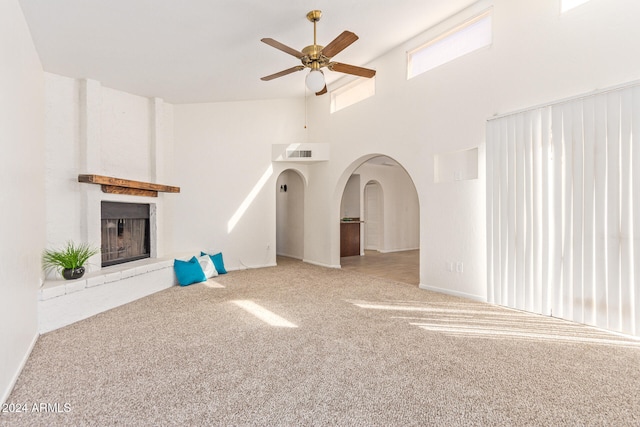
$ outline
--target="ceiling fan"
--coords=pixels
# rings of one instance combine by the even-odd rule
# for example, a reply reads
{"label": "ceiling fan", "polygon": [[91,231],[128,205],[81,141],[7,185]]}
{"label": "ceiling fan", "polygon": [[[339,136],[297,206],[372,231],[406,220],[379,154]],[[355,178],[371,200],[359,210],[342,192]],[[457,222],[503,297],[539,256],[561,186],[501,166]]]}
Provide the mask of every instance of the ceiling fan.
{"label": "ceiling fan", "polygon": [[320,20],[322,13],[320,10],[312,10],[306,15],[307,19],[314,24],[314,38],[313,45],[308,46],[299,51],[285,45],[271,38],[263,38],[261,41],[273,47],[291,55],[301,60],[302,64],[290,68],[261,78],[261,80],[266,81],[272,80],[307,68],[311,69],[305,80],[307,87],[317,95],[321,95],[327,92],[327,88],[321,68],[325,67],[332,71],[339,72],[369,78],[375,76],[376,72],[375,70],[332,61],[331,59],[358,39],[357,35],[349,31],[345,31],[337,37],[326,46],[318,45],[316,41],[316,23]]}

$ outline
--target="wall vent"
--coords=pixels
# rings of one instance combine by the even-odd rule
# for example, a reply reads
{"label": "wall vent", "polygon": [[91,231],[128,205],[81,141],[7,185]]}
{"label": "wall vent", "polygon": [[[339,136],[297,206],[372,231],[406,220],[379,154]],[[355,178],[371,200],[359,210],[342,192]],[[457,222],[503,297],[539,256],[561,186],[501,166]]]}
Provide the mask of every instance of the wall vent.
{"label": "wall vent", "polygon": [[287,150],[287,158],[311,158],[312,156],[312,150]]}
{"label": "wall vent", "polygon": [[279,162],[294,162],[311,164],[322,161],[329,161],[329,149],[330,147],[328,143],[292,143],[290,144],[272,144],[272,161]]}

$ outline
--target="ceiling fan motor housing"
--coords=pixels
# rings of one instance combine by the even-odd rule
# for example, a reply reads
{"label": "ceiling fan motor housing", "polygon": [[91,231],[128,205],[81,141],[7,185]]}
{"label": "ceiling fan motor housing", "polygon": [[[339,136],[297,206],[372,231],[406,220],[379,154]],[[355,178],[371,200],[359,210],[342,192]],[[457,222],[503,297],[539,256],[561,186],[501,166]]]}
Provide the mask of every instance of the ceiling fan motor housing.
{"label": "ceiling fan motor housing", "polygon": [[330,59],[320,53],[324,50],[324,46],[315,44],[305,47],[301,52],[305,55],[300,59],[303,65],[312,69],[318,69],[328,65]]}

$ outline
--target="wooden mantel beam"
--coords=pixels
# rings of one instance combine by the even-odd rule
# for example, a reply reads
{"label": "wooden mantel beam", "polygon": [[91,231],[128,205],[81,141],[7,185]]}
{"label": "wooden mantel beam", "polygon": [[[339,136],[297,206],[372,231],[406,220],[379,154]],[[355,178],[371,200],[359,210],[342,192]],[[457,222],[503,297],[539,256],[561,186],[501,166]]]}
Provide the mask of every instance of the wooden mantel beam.
{"label": "wooden mantel beam", "polygon": [[180,187],[123,179],[99,175],[89,174],[80,174],[78,177],[78,182],[102,185],[102,191],[107,193],[135,195],[153,197],[157,197],[158,192],[180,193]]}

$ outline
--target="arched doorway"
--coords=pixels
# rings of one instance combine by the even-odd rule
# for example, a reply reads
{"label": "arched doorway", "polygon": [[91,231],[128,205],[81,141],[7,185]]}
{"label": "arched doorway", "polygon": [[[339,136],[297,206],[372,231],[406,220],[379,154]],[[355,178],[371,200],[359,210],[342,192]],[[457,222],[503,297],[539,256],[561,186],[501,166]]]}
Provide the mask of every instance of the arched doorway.
{"label": "arched doorway", "polygon": [[371,274],[417,285],[419,284],[420,258],[419,254],[420,240],[420,210],[418,194],[409,174],[400,164],[388,156],[379,155],[365,158],[359,163],[354,164],[350,174],[344,177],[341,199],[341,216],[344,220],[344,206],[360,206],[358,213],[349,215],[363,220],[361,242],[360,256],[340,257],[340,267],[347,269],[351,268]]}
{"label": "arched doorway", "polygon": [[299,259],[304,259],[304,193],[305,187],[303,179],[297,171],[291,169],[287,169],[280,174],[276,181],[276,255]]}

